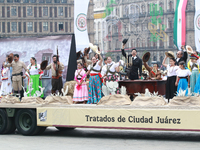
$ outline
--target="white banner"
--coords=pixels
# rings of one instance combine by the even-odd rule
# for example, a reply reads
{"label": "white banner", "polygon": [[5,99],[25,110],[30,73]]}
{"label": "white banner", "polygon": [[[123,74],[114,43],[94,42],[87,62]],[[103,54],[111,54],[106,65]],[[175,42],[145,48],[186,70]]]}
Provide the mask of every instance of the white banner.
{"label": "white banner", "polygon": [[89,47],[89,40],[87,28],[87,15],[89,0],[74,0],[74,30],[76,42],[76,49],[77,51],[81,50],[83,51],[85,47]]}
{"label": "white banner", "polygon": [[196,49],[199,53],[200,51],[200,0],[195,0],[195,11],[196,9],[194,21],[195,35],[195,41]]}

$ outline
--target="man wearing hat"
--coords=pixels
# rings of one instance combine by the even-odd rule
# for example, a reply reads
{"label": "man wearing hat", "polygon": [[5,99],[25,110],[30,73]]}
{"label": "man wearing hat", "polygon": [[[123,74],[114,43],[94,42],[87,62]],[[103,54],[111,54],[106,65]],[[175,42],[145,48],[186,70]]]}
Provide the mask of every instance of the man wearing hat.
{"label": "man wearing hat", "polygon": [[161,71],[159,70],[158,63],[157,62],[153,64],[153,67],[147,66],[149,65],[145,62],[144,61],[144,65],[147,70],[148,70],[150,79],[157,80],[161,80]]}
{"label": "man wearing hat", "polygon": [[184,47],[184,46],[181,47],[182,51],[178,51],[177,54],[176,63],[174,64],[179,65],[179,62],[184,61],[186,64],[187,59],[188,55],[187,57],[187,52]]}
{"label": "man wearing hat", "polygon": [[[49,64],[46,68],[45,70],[50,70],[51,68],[52,74],[52,91],[51,89],[52,94],[55,94],[58,89],[59,93],[61,93],[61,91],[62,87],[63,89],[62,75],[63,69],[64,71],[64,67],[63,63],[59,62],[57,59],[57,55],[54,55],[53,58],[53,63]],[[57,75],[56,71],[58,68],[58,73]],[[56,67],[57,65],[57,68]]]}
{"label": "man wearing hat", "polygon": [[[129,76],[128,76],[130,80],[136,80],[141,78],[142,72],[142,61],[137,55],[137,51],[136,49],[132,49],[132,54],[128,55],[127,59],[127,57],[127,55],[124,50],[125,45],[128,40],[126,39],[124,40],[123,41],[123,45],[121,50],[122,52],[122,54],[127,60],[128,58],[128,65],[127,65],[130,70]],[[138,69],[139,71],[139,76],[138,73]]]}
{"label": "man wearing hat", "polygon": [[13,68],[12,75],[12,84],[14,91],[15,95],[16,94],[20,91],[20,97],[23,97],[22,82],[23,78],[22,80],[22,70],[24,69],[25,71],[29,71],[28,70],[24,62],[20,61],[19,60],[19,56],[18,54],[14,54],[14,61],[13,61],[9,63],[5,64],[5,67],[11,67]]}

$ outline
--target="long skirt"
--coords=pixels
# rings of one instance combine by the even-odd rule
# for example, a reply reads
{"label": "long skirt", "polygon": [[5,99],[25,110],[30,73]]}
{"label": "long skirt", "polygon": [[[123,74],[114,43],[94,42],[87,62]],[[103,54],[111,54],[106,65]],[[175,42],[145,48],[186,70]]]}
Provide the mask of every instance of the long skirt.
{"label": "long skirt", "polygon": [[[2,80],[1,88],[0,95],[1,96],[10,94],[12,91],[12,87],[11,82],[10,82],[7,80]],[[10,85],[7,84],[10,83]]]}
{"label": "long skirt", "polygon": [[185,96],[189,95],[188,94],[188,82],[186,78],[181,78],[179,81],[177,89],[177,92],[178,94],[181,89],[184,91],[186,90]]}
{"label": "long skirt", "polygon": [[88,99],[88,93],[87,84],[86,83],[82,83],[82,86],[81,84],[80,89],[77,89],[78,84],[75,85],[73,97],[73,101],[80,102],[87,101]]}
{"label": "long skirt", "polygon": [[194,93],[199,93],[200,95],[200,73],[199,75],[194,89]]}
{"label": "long skirt", "polygon": [[[110,82],[111,81],[115,82],[116,81],[117,83],[118,79],[118,76],[116,75],[108,75],[110,76],[106,76],[105,81],[106,83],[106,81]],[[118,87],[115,92],[116,94],[120,94],[120,88]]]}
{"label": "long skirt", "polygon": [[101,82],[101,80],[99,76],[97,75],[93,76],[90,76],[89,81],[89,93],[88,96],[89,94],[88,102],[86,103],[91,104],[95,104],[99,102],[102,97]]}
{"label": "long skirt", "polygon": [[166,99],[171,99],[176,95],[177,87],[176,85],[175,87],[176,77],[177,76],[170,76],[172,77],[167,77],[166,90]]}
{"label": "long skirt", "polygon": [[190,78],[190,85],[191,93],[194,93],[195,89],[195,86],[197,82],[197,80],[199,76],[199,71],[197,70],[193,70],[191,75]]}
{"label": "long skirt", "polygon": [[[36,96],[36,91],[40,91],[39,85],[41,88],[42,86],[42,81],[39,79],[40,75],[30,75],[30,80],[28,85],[27,86],[27,93],[29,90],[29,86],[30,82],[33,82],[32,86],[33,90],[31,92],[31,96],[34,96],[34,93]],[[39,97],[44,97],[44,94],[43,94]],[[28,94],[28,97],[30,97],[30,94]]]}

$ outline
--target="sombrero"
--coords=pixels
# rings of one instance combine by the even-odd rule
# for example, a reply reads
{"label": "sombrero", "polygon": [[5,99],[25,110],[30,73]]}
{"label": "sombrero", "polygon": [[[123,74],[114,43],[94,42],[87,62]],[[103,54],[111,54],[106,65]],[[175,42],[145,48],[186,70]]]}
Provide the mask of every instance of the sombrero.
{"label": "sombrero", "polygon": [[45,70],[48,64],[48,62],[49,61],[46,60],[42,61],[42,63],[40,65],[41,70]]}
{"label": "sombrero", "polygon": [[150,52],[148,52],[144,54],[142,58],[143,62],[147,62],[149,60],[150,56]]}
{"label": "sombrero", "polygon": [[99,48],[95,45],[94,45],[91,43],[89,43],[89,45],[90,49],[94,51],[95,53],[100,54]]}
{"label": "sombrero", "polygon": [[167,51],[169,52],[165,52],[165,55],[170,58],[175,58],[174,55],[175,54],[171,51]]}
{"label": "sombrero", "polygon": [[188,54],[193,54],[194,52],[191,46],[187,45],[186,48]]}
{"label": "sombrero", "polygon": [[13,53],[10,53],[8,56],[8,62],[11,63],[12,63],[14,57]]}

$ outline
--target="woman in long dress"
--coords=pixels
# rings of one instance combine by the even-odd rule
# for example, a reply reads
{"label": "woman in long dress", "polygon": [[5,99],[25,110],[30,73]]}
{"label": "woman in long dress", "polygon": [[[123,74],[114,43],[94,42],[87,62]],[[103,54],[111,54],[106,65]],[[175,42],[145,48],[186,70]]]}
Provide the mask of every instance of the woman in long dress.
{"label": "woman in long dress", "polygon": [[1,72],[1,81],[2,79],[1,87],[0,96],[4,96],[10,94],[12,91],[11,81],[10,70],[8,67],[4,67],[4,64],[3,64]]}
{"label": "woman in long dress", "polygon": [[74,103],[81,103],[79,102],[83,103],[82,102],[85,104],[88,99],[88,92],[87,85],[85,81],[85,80],[87,76],[87,75],[84,69],[83,70],[83,65],[82,63],[78,63],[77,66],[78,69],[75,72],[75,76],[76,84],[74,90],[73,99]]}
{"label": "woman in long dress", "polygon": [[[37,64],[37,62],[35,58],[33,57],[32,58],[31,56],[30,63],[27,68],[30,71],[26,72],[26,75],[28,78],[27,93],[30,89],[28,88],[31,88],[30,84],[32,84],[33,91],[32,89],[31,94],[32,95],[28,94],[28,96],[32,96],[36,95],[35,96],[37,95],[36,92],[36,91],[40,91],[39,85],[41,87],[42,87],[42,83],[41,79],[43,74],[43,72],[40,68],[40,64]],[[42,92],[42,95],[39,97],[43,97],[44,96]]]}
{"label": "woman in long dress", "polygon": [[179,68],[176,73],[177,73],[177,77],[175,85],[178,86],[177,91],[178,94],[180,91],[181,90],[185,91],[186,90],[185,96],[189,95],[188,94],[188,89],[190,86],[190,77],[191,73],[189,69],[185,69],[185,63],[186,62],[183,61],[179,62],[179,66],[180,70]]}
{"label": "woman in long dress", "polygon": [[94,56],[92,59],[92,65],[89,65],[87,69],[88,69],[88,73],[86,74],[90,74],[89,83],[89,94],[88,92],[89,98],[87,103],[90,104],[95,104],[99,102],[102,97],[102,92],[101,88],[102,84],[101,75],[101,67],[103,60],[100,54],[99,56],[100,60],[98,62],[97,60]]}
{"label": "woman in long dress", "polygon": [[176,79],[177,77],[176,72],[179,68],[180,67],[175,65],[176,61],[174,58],[170,58],[170,64],[165,64],[167,57],[166,55],[162,63],[162,65],[167,68],[167,76],[166,91],[166,100],[167,98],[169,103],[169,100],[173,98],[175,95],[177,90],[177,86],[175,85]]}

